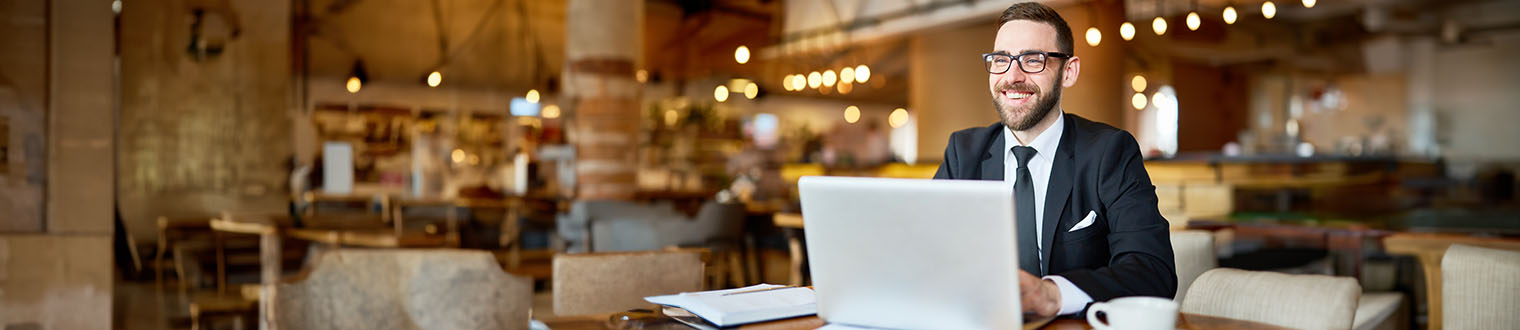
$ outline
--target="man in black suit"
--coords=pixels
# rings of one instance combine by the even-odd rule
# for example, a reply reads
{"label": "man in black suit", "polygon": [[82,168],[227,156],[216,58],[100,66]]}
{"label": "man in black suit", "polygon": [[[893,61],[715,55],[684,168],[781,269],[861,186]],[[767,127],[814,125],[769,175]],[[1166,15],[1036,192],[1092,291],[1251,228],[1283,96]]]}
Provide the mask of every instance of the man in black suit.
{"label": "man in black suit", "polygon": [[989,75],[989,87],[1000,123],[953,132],[935,179],[1005,180],[1014,182],[1021,292],[1024,312],[1041,316],[1064,315],[1080,312],[1090,303],[1125,296],[1173,297],[1177,283],[1167,224],[1158,211],[1155,190],[1143,165],[1136,141],[1128,132],[1066,113],[1059,108],[1062,87],[1074,86],[1080,71],[1080,59],[1074,55],[1071,29],[1053,8],[1029,1],[1011,6],[1001,16],[993,52],[982,55]]}

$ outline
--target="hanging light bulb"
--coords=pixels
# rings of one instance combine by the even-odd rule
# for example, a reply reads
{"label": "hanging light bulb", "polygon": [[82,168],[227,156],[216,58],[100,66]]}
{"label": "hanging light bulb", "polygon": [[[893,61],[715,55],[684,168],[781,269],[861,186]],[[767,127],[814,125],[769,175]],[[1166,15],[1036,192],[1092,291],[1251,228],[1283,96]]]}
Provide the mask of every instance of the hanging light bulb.
{"label": "hanging light bulb", "polygon": [[1099,45],[1101,41],[1102,37],[1101,31],[1095,27],[1090,27],[1086,32],[1086,40],[1089,45],[1095,47]]}
{"label": "hanging light bulb", "polygon": [[350,93],[356,93],[361,89],[363,84],[368,80],[366,71],[361,61],[356,61],[345,84],[346,90]]}
{"label": "hanging light bulb", "polygon": [[838,81],[838,77],[834,71],[831,69],[823,72],[821,77],[822,81],[822,85],[826,87],[833,87]]}
{"label": "hanging light bulb", "polygon": [[1133,107],[1137,110],[1144,110],[1147,104],[1147,99],[1145,94],[1141,93],[1135,93],[1132,97],[1131,102]]}
{"label": "hanging light bulb", "polygon": [[839,71],[839,79],[841,83],[851,83],[855,81],[855,71],[853,67],[849,67],[847,66]]}
{"label": "hanging light bulb", "polygon": [[1277,9],[1275,5],[1272,1],[1267,1],[1262,4],[1262,12],[1263,16],[1267,19],[1271,19],[1275,16]]}
{"label": "hanging light bulb", "polygon": [[1228,24],[1233,24],[1237,19],[1238,14],[1236,10],[1233,6],[1228,6],[1224,8],[1222,15],[1223,20]]}
{"label": "hanging light bulb", "polygon": [[1156,17],[1152,23],[1152,27],[1155,34],[1159,36],[1164,34],[1167,29],[1167,24],[1165,19],[1161,17]]}
{"label": "hanging light bulb", "polygon": [[1303,0],[1302,2],[1305,7],[1308,8],[1312,8],[1316,5],[1317,1],[1315,0]]}
{"label": "hanging light bulb", "polygon": [[730,93],[726,86],[722,85],[718,85],[715,89],[714,94],[715,100],[720,103],[725,102],[728,98]]}
{"label": "hanging light bulb", "polygon": [[1147,82],[1146,78],[1141,75],[1135,75],[1132,79],[1132,87],[1135,92],[1144,92],[1147,86]]}
{"label": "hanging light bulb", "polygon": [[792,76],[791,84],[793,91],[801,91],[806,87],[807,81],[806,77],[802,74],[799,73]]}
{"label": "hanging light bulb", "polygon": [[781,85],[782,85],[784,90],[787,91],[791,91],[793,90],[791,86],[792,75],[788,73],[783,79]]}
{"label": "hanging light bulb", "polygon": [[870,69],[866,64],[862,64],[855,67],[855,74],[856,82],[860,83],[864,83],[868,81],[871,75]]}
{"label": "hanging light bulb", "polygon": [[538,103],[540,99],[540,93],[535,89],[531,89],[526,93],[525,98],[529,103]]}
{"label": "hanging light bulb", "polygon": [[427,76],[426,81],[429,87],[436,87],[440,85],[442,77],[441,78],[441,73],[437,71],[433,71]]}
{"label": "hanging light bulb", "polygon": [[758,87],[756,83],[751,83],[746,85],[744,89],[744,96],[748,99],[754,99],[758,94]]}
{"label": "hanging light bulb", "polygon": [[808,74],[807,79],[807,83],[809,88],[817,88],[821,85],[822,81],[822,76],[818,71],[813,71]]}
{"label": "hanging light bulb", "polygon": [[1129,22],[1123,22],[1120,27],[1120,37],[1127,41],[1132,40],[1135,35],[1136,31],[1134,25]]}
{"label": "hanging light bulb", "polygon": [[1196,31],[1200,27],[1201,23],[1201,19],[1197,12],[1190,12],[1186,18],[1186,23],[1189,30]]}
{"label": "hanging light bulb", "polygon": [[857,106],[851,105],[846,108],[844,114],[844,118],[846,122],[852,124],[857,122],[860,118],[861,113]]}
{"label": "hanging light bulb", "polygon": [[741,64],[745,64],[749,61],[750,57],[750,53],[749,49],[745,46],[741,45],[735,51],[735,59],[737,63]]}

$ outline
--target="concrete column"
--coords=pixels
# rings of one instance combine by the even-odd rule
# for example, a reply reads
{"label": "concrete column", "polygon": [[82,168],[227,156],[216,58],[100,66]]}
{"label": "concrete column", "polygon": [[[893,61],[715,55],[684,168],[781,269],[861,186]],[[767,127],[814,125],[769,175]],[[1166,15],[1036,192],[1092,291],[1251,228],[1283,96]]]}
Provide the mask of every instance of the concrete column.
{"label": "concrete column", "polygon": [[[111,325],[113,196],[113,165],[115,122],[114,14],[108,0],[49,0],[45,16],[24,15],[37,7],[20,6],[22,15],[12,16],[24,26],[32,27],[45,22],[47,33],[46,53],[30,49],[0,49],[7,58],[45,68],[45,77],[34,76],[35,71],[22,73],[33,79],[16,84],[19,98],[27,107],[36,95],[46,111],[44,152],[26,151],[27,156],[41,156],[46,159],[45,192],[46,198],[39,207],[45,211],[42,231],[31,233],[0,233],[0,329],[109,329]],[[23,29],[17,34],[24,39],[36,36]],[[29,159],[28,164],[37,164],[38,159]],[[31,87],[46,86],[45,90]]]}
{"label": "concrete column", "polygon": [[638,133],[640,128],[639,99],[639,85],[633,77],[642,53],[642,40],[644,5],[642,0],[570,0],[567,9],[566,65],[563,76],[564,98],[570,106],[569,136],[577,150],[577,198],[594,200],[616,200],[632,198],[636,190]]}

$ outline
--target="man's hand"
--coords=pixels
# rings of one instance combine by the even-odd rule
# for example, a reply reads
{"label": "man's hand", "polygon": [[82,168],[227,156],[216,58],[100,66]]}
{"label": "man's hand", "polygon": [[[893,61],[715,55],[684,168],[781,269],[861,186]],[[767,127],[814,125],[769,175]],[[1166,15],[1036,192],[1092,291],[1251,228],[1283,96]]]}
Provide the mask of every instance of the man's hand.
{"label": "man's hand", "polygon": [[1039,317],[1053,317],[1058,313],[1061,305],[1061,298],[1059,289],[1053,281],[1039,278],[1021,270],[1019,274],[1019,281],[1021,297],[1021,305],[1025,314],[1033,314]]}

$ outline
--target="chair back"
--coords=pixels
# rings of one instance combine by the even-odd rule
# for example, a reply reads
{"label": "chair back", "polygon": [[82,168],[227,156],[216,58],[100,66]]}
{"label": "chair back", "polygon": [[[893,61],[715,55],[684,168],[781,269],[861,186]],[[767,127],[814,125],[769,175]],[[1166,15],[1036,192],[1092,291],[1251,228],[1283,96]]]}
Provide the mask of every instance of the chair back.
{"label": "chair back", "polygon": [[1460,244],[1449,246],[1441,263],[1443,314],[1442,324],[1445,329],[1496,329],[1520,326],[1520,313],[1516,313],[1516,306],[1520,306],[1520,251],[1493,249]]}
{"label": "chair back", "polygon": [[481,251],[430,249],[396,249],[376,250],[338,249],[320,254],[316,263],[295,281],[278,284],[271,312],[278,329],[292,330],[307,329],[528,329],[533,288],[531,280],[505,273],[490,253]]}
{"label": "chair back", "polygon": [[1180,302],[1185,297],[1189,287],[1204,272],[1218,267],[1218,262],[1215,253],[1212,232],[1192,230],[1194,231],[1174,231],[1170,233],[1171,244],[1174,251],[1175,267],[1178,284],[1175,298]]}
{"label": "chair back", "polygon": [[561,316],[617,313],[638,308],[649,308],[654,306],[642,299],[647,296],[699,291],[703,289],[703,264],[700,258],[700,252],[685,250],[615,253],[562,254],[554,256],[552,285],[554,314]]}
{"label": "chair back", "polygon": [[1253,321],[1300,329],[1348,329],[1352,327],[1361,287],[1354,278],[1318,275],[1294,275],[1279,273],[1219,268],[1205,272],[1192,283],[1181,305],[1181,312]]}

